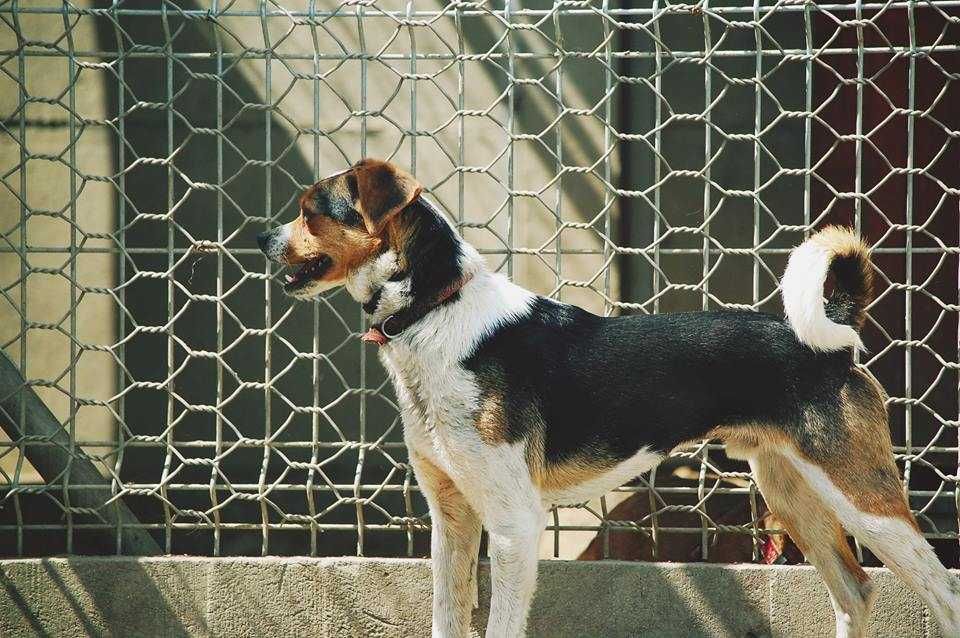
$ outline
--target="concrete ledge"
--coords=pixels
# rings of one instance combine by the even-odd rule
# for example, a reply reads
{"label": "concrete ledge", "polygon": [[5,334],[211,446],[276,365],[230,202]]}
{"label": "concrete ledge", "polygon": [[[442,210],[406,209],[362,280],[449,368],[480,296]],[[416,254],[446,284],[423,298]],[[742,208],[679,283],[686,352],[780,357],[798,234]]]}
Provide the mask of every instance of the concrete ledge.
{"label": "concrete ledge", "polygon": [[[76,557],[0,561],[0,636],[375,636],[429,636],[431,587],[428,560],[333,558],[112,558]],[[826,591],[814,570],[808,567],[723,566],[695,564],[541,561],[538,590],[531,618],[531,636],[625,636],[806,637],[834,635],[833,613]],[[873,635],[895,637],[941,635],[919,598],[884,569],[870,569],[880,593],[872,616]],[[474,615],[475,628],[485,627],[490,574],[484,565],[481,577],[481,607]]]}

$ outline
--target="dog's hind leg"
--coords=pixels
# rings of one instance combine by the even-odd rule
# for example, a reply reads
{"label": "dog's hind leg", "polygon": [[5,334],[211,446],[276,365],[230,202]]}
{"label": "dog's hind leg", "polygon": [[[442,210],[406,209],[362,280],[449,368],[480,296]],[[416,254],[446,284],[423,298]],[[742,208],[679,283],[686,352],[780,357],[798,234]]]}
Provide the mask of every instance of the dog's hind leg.
{"label": "dog's hind leg", "polygon": [[923,598],[939,623],[944,636],[960,636],[960,582],[941,564],[929,543],[923,538],[909,509],[894,461],[882,389],[868,376],[855,370],[841,391],[836,421],[825,422],[823,409],[809,411],[807,432],[818,432],[828,438],[831,432],[838,434],[830,445],[816,446],[814,436],[807,443],[807,452],[802,453],[788,445],[784,448],[783,455],[825,506],[830,509],[846,530],[864,544],[890,569]]}
{"label": "dog's hind leg", "polygon": [[[871,493],[870,483],[876,480],[887,469],[882,466],[874,467],[873,481],[862,481],[856,488],[858,477],[850,475],[849,480],[840,480],[824,471],[820,466],[795,457],[793,464],[803,472],[808,482],[836,514],[846,529],[865,545],[892,571],[922,597],[936,618],[944,636],[960,636],[960,581],[941,564],[932,548],[920,532],[902,493],[898,491],[895,500],[890,497],[889,489],[879,493]],[[886,480],[899,484],[895,471]]]}
{"label": "dog's hind leg", "polygon": [[826,583],[836,616],[836,635],[840,638],[861,638],[865,636],[870,607],[873,601],[874,593],[868,577],[853,556],[840,523],[832,512],[828,510],[790,461],[778,452],[757,450],[747,456],[759,487],[770,509],[780,518],[789,534],[811,564],[815,566]]}

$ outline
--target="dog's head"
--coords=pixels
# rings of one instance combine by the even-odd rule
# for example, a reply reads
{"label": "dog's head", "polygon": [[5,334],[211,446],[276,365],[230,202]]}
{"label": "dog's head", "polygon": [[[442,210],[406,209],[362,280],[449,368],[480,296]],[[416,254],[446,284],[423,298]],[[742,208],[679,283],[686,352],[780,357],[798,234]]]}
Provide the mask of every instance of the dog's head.
{"label": "dog's head", "polygon": [[302,299],[313,297],[323,291],[343,284],[348,274],[380,254],[385,249],[387,229],[392,219],[418,197],[422,188],[413,177],[389,163],[365,158],[346,171],[321,180],[305,191],[300,198],[300,211],[297,218],[286,224],[258,235],[258,244],[263,253],[274,262],[299,267],[294,273],[287,275],[284,290],[287,294]]}

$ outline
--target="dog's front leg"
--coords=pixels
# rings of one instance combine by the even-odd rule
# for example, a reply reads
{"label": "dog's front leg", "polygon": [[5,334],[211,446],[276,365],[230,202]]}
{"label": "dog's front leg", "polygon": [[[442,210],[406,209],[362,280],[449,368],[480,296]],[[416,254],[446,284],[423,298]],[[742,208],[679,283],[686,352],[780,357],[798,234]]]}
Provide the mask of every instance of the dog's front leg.
{"label": "dog's front leg", "polygon": [[492,591],[491,608],[486,634],[487,638],[514,638],[524,635],[529,610],[536,586],[539,538],[546,522],[546,512],[532,499],[529,506],[493,513],[486,521],[490,548]]}
{"label": "dog's front leg", "polygon": [[476,598],[476,563],[478,558],[481,529],[480,519],[450,478],[421,455],[411,452],[411,459],[418,482],[428,503],[432,522],[431,545],[433,573],[433,610],[432,633],[434,637],[457,638],[469,635],[471,614]]}

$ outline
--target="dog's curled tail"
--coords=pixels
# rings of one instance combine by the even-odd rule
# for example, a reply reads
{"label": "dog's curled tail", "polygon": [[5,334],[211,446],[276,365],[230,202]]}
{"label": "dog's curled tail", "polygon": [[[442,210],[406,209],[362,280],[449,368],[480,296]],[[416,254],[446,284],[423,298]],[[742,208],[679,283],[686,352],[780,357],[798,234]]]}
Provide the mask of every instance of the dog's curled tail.
{"label": "dog's curled tail", "polygon": [[[858,332],[865,320],[865,308],[873,300],[873,275],[867,246],[851,229],[830,225],[812,236],[791,253],[781,284],[785,310],[789,322],[800,342],[817,351],[830,351],[863,347]],[[823,301],[823,289],[829,272],[834,274],[834,289],[825,305]]]}

